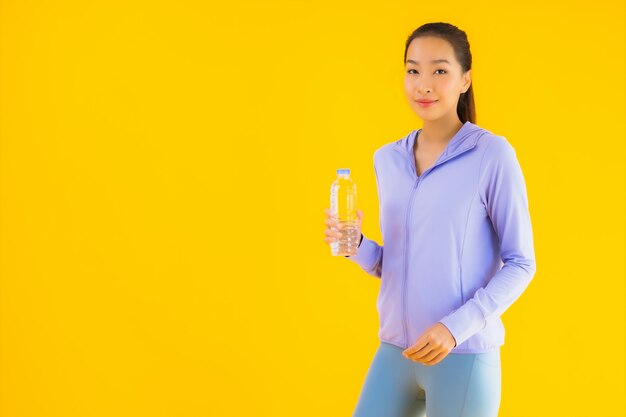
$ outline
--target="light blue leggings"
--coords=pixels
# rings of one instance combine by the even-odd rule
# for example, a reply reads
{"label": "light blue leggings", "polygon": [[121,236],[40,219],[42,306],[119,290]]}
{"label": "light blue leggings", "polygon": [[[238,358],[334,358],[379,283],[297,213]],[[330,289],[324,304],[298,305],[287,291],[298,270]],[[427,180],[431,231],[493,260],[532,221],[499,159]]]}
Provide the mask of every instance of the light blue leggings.
{"label": "light blue leggings", "polygon": [[501,381],[500,350],[484,353],[467,354],[449,353],[442,361],[430,366],[406,358],[401,354],[404,349],[382,341],[374,356],[363,385],[353,417],[497,417],[501,399]]}

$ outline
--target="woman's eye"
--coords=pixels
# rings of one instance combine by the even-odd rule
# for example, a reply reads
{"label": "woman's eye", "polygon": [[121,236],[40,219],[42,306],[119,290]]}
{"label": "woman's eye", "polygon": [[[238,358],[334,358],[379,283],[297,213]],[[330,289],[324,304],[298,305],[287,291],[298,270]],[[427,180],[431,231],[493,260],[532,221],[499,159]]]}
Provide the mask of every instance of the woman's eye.
{"label": "woman's eye", "polygon": [[[410,75],[411,73],[411,71],[415,71],[414,69],[410,69],[407,71]],[[439,69],[435,71],[443,71],[445,74],[447,71],[442,69]]]}

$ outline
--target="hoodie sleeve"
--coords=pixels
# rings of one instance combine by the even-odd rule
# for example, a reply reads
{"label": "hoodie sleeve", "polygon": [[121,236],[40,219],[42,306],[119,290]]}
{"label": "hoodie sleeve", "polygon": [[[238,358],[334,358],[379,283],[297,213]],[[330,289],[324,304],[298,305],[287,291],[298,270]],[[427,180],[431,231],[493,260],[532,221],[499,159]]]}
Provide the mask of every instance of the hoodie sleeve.
{"label": "hoodie sleeve", "polygon": [[447,327],[455,338],[457,346],[484,328],[503,313],[524,291],[532,279],[536,271],[533,238],[526,188],[522,171],[513,147],[504,137],[495,136],[487,147],[481,163],[479,182],[479,189],[481,201],[485,206],[500,243],[499,253],[504,265],[490,280],[487,285],[478,289],[472,298],[439,321]]}
{"label": "hoodie sleeve", "polygon": [[[356,255],[350,256],[344,256],[347,258],[358,264],[363,270],[374,277],[381,278],[382,274],[383,250],[383,246],[379,245],[374,241],[369,239],[362,234],[362,241],[358,248]],[[378,198],[380,210],[382,210],[382,205],[380,187],[376,165],[376,157],[374,157],[374,167],[376,179]],[[382,213],[379,213],[380,220],[379,224],[382,233]]]}

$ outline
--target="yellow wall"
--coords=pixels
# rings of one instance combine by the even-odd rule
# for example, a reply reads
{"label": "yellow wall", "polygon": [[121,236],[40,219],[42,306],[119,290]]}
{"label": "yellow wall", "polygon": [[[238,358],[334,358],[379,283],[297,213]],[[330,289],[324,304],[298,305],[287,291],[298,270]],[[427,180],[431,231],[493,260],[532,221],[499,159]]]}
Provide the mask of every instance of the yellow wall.
{"label": "yellow wall", "polygon": [[473,78],[479,124],[513,143],[525,174],[534,229],[538,271],[526,293],[503,315],[507,338],[502,350],[503,375],[501,417],[582,416],[624,416],[624,3],[620,1],[491,3],[487,2],[382,2],[365,8],[362,2],[287,1],[215,3],[184,1],[49,1],[1,0],[1,278],[0,413],[3,417],[80,416],[350,416],[378,342],[375,302],[380,282],[343,258],[332,257],[324,239],[324,214],[336,168],[350,167],[358,184],[365,234],[381,243],[372,151],[422,126],[404,98],[402,61],[406,37],[418,26],[429,21],[449,21],[467,32],[474,57]]}

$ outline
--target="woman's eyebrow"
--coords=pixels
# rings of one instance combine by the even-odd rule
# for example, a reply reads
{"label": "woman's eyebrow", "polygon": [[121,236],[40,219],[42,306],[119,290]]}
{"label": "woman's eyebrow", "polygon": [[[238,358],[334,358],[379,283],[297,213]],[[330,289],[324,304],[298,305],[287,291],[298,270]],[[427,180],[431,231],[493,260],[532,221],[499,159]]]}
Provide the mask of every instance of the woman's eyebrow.
{"label": "woman's eyebrow", "polygon": [[[430,61],[432,64],[445,63],[450,64],[450,62],[445,59],[438,59]],[[408,60],[405,62],[417,65],[419,65],[419,62],[412,60]]]}

